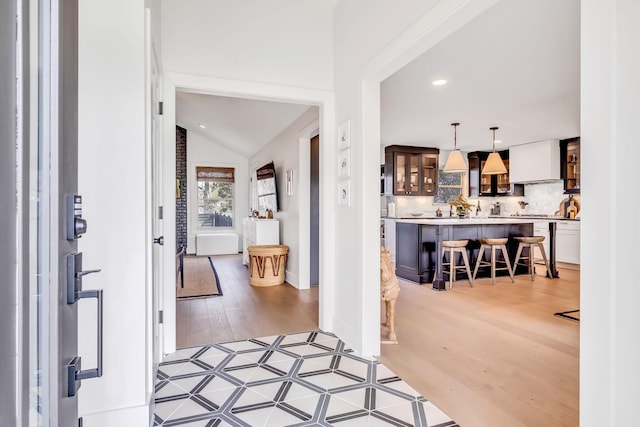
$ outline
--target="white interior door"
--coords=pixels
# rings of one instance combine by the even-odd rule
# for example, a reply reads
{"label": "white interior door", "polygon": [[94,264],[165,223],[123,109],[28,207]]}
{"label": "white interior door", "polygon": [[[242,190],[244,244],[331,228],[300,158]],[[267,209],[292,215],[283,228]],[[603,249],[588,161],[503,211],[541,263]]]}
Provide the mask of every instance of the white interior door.
{"label": "white interior door", "polygon": [[152,210],[152,230],[154,241],[152,253],[153,295],[153,319],[154,341],[153,347],[154,363],[158,363],[162,360],[164,346],[163,315],[163,261],[164,237],[163,220],[164,216],[163,207],[163,161],[162,138],[162,113],[161,109],[162,83],[155,55],[152,54],[151,67],[151,101],[152,109],[151,128]]}

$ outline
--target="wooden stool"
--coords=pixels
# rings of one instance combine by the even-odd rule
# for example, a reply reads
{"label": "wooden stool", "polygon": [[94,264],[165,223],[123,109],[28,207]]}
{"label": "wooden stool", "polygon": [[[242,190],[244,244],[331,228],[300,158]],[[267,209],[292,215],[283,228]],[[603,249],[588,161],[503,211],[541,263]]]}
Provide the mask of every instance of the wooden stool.
{"label": "wooden stool", "polygon": [[[479,240],[481,244],[473,275],[474,281],[479,267],[491,266],[491,275],[492,283],[495,284],[495,274],[497,270],[508,270],[512,282],[515,283],[514,278],[514,274],[510,264],[506,244],[509,238],[481,238]],[[484,251],[489,248],[491,249],[491,256],[490,261],[483,261]],[[502,253],[504,261],[498,260],[496,258],[496,249],[499,249]],[[496,262],[504,263],[506,267],[496,267]]]}
{"label": "wooden stool", "polygon": [[[470,269],[470,265],[466,247],[468,243],[468,240],[453,240],[449,241],[443,241],[442,246],[445,251],[449,252],[449,263],[444,262],[442,263],[443,269],[443,273],[449,275],[449,289],[452,289],[453,283],[455,279],[456,271],[459,269],[465,269],[471,287],[473,287],[473,281]],[[456,266],[456,253],[461,253],[464,265]],[[444,266],[449,266],[449,271],[444,270]]]}
{"label": "wooden stool", "polygon": [[[543,243],[545,236],[525,236],[523,237],[513,237],[519,243],[514,263],[514,271],[518,264],[528,266],[532,282],[534,279],[535,272],[534,265],[534,247],[538,247],[544,261],[547,271],[546,275],[550,278],[552,278],[550,266],[546,254]],[[528,254],[526,257],[523,253],[523,248],[528,248]],[[522,259],[526,259],[526,264],[518,261]]]}

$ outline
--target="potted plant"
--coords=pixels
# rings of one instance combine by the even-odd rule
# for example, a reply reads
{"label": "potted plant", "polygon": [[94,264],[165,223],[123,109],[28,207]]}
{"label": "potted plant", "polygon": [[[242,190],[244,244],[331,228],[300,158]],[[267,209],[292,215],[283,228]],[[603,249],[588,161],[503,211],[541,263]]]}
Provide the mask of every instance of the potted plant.
{"label": "potted plant", "polygon": [[471,209],[474,205],[470,204],[463,194],[459,194],[458,196],[449,202],[450,205],[456,208],[456,213],[460,218],[464,218],[470,213]]}

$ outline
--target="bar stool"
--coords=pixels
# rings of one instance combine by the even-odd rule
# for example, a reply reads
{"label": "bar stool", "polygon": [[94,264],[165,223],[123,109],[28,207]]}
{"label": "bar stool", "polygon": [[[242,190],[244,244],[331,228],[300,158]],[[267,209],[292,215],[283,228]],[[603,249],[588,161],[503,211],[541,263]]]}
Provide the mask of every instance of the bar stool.
{"label": "bar stool", "polygon": [[[514,271],[518,265],[528,266],[532,282],[534,279],[535,272],[534,265],[534,247],[538,247],[544,261],[547,271],[546,275],[550,278],[552,278],[550,266],[546,254],[543,243],[545,236],[525,236],[521,237],[514,237],[515,240],[519,242],[514,264]],[[524,248],[528,248],[527,254],[525,257],[523,250]],[[521,259],[526,260],[526,263],[520,262]]]}
{"label": "bar stool", "polygon": [[[465,269],[471,287],[473,287],[473,281],[470,269],[470,265],[466,247],[468,243],[468,240],[451,240],[442,242],[443,252],[443,258],[444,256],[444,252],[449,252],[449,262],[442,262],[443,270],[443,274],[449,274],[449,289],[452,289],[453,283],[455,279],[456,271],[459,269]],[[464,265],[456,265],[456,253],[461,253]],[[444,268],[445,266],[449,266],[449,271],[447,272]]]}
{"label": "bar stool", "polygon": [[[481,244],[473,275],[474,281],[479,268],[479,267],[491,266],[491,274],[492,284],[495,284],[495,274],[497,270],[507,270],[512,282],[515,283],[513,271],[510,264],[506,245],[508,238],[482,238],[478,240]],[[482,261],[486,249],[491,248],[491,256],[490,261]],[[500,260],[496,259],[496,250],[501,250],[504,260]],[[495,263],[501,263],[505,264],[505,267],[497,267]]]}

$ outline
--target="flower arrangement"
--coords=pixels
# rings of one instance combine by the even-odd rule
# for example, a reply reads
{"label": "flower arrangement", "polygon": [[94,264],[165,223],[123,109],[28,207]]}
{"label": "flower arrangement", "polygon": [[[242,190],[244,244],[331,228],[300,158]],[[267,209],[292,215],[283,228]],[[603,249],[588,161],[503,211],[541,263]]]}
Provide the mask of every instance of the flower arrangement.
{"label": "flower arrangement", "polygon": [[474,205],[470,204],[463,194],[459,194],[458,196],[449,202],[450,205],[456,207],[456,212],[459,216],[463,216],[470,213],[471,209]]}

